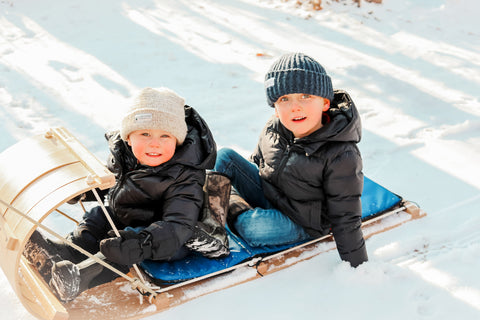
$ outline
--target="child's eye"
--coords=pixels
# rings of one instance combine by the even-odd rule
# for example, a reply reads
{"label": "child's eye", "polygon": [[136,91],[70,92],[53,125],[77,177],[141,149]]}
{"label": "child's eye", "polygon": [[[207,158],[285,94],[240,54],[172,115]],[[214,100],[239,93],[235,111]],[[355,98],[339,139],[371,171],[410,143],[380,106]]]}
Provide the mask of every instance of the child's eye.
{"label": "child's eye", "polygon": [[147,137],[151,135],[147,132],[143,132],[142,134],[141,132],[141,135]]}
{"label": "child's eye", "polygon": [[283,102],[288,101],[288,97],[284,96],[283,96],[279,98],[279,101]]}
{"label": "child's eye", "polygon": [[171,136],[167,134],[164,134],[160,137],[163,138],[170,138]]}
{"label": "child's eye", "polygon": [[312,96],[308,94],[307,94],[303,94],[302,97],[302,99],[308,99]]}

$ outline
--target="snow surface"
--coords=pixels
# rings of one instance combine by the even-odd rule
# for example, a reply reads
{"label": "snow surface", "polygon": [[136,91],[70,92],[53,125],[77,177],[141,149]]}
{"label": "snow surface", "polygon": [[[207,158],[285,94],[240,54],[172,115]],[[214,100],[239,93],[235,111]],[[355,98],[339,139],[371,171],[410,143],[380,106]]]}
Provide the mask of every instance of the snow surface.
{"label": "snow surface", "polygon": [[[360,8],[351,0],[323,1],[323,11],[313,11],[306,5],[298,6],[296,0],[136,0],[42,0],[0,0],[0,11],[0,150],[51,126],[65,126],[101,159],[106,159],[107,147],[102,133],[117,126],[126,100],[139,88],[166,86],[176,91],[201,113],[209,124],[219,146],[232,146],[247,156],[253,150],[262,127],[273,111],[266,105],[262,81],[265,72],[276,57],[285,52],[301,51],[316,57],[332,76],[334,87],[348,90],[359,109],[363,123],[363,139],[360,145],[366,175],[393,191],[420,204],[429,216],[370,238],[367,242],[370,261],[355,269],[341,262],[335,250],[261,279],[208,295],[148,319],[384,319],[480,319],[480,43],[479,2],[475,0],[384,0],[382,5],[363,2]],[[0,272],[0,319],[33,319],[16,297],[4,275]],[[20,167],[35,159],[18,159]]]}

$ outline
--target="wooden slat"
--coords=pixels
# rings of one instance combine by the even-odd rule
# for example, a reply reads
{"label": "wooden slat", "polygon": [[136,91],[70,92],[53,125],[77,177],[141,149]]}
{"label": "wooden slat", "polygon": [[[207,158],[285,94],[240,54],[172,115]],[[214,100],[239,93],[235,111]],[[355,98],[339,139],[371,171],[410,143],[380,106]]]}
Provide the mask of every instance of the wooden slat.
{"label": "wooden slat", "polygon": [[20,248],[22,248],[21,241],[24,239],[18,239],[18,243],[16,240],[16,244],[12,246],[8,243],[10,242],[12,237],[16,237],[16,236],[11,229],[12,232],[8,234],[0,233],[0,235],[3,239],[2,244],[0,247],[0,265],[5,275],[11,284],[14,289],[15,287],[15,283],[18,276],[18,266],[17,262],[20,250],[24,250]]}
{"label": "wooden slat", "polygon": [[[33,219],[40,222],[53,210],[63,202],[86,190],[90,190],[85,180],[86,173],[81,164],[77,162],[69,166],[63,167],[58,170],[49,173],[43,176],[32,183],[19,194],[11,204],[17,209],[23,213],[27,214]],[[11,210],[7,210],[3,215],[15,237],[23,239],[29,233],[16,233],[18,226],[24,223],[24,219],[19,215]],[[75,177],[84,182],[74,185],[76,189],[71,187],[63,188],[75,181],[70,181]],[[32,209],[43,201],[42,207],[32,211]],[[34,226],[30,223],[25,224],[29,230]],[[55,197],[49,196],[54,192],[58,192]],[[39,209],[44,211],[40,213]]]}
{"label": "wooden slat", "polygon": [[[47,198],[53,192],[57,190],[62,190],[63,187],[74,181],[87,179],[88,173],[79,161],[70,165],[59,168],[44,175],[33,182],[19,194],[17,196],[11,203],[14,206],[19,210],[23,212],[30,212],[31,208],[35,207],[40,200]],[[68,200],[72,195],[72,190],[68,189],[64,191],[64,198]],[[88,186],[84,180],[83,186]],[[8,211],[5,216],[10,215]],[[36,219],[38,221],[36,217],[31,217]]]}
{"label": "wooden slat", "polygon": [[115,183],[114,177],[108,169],[90,152],[65,128],[55,128],[50,130],[51,133],[63,143],[65,147],[71,151],[71,153],[75,154],[79,160],[83,163],[85,167],[89,169],[93,179],[99,184],[98,188],[103,189],[111,187]]}
{"label": "wooden slat", "polygon": [[[65,148],[60,148],[43,138],[39,139],[37,136],[37,139],[29,139],[27,143],[19,142],[22,146],[22,148],[9,149],[9,159],[6,159],[4,153],[1,154],[2,158],[0,162],[0,193],[3,200],[9,203],[29,185],[43,175],[62,166],[78,161],[75,157],[68,153]],[[24,166],[22,163],[23,161],[29,161]],[[43,149],[37,147],[43,145]],[[32,153],[25,151],[29,149]],[[12,151],[18,151],[16,154]]]}
{"label": "wooden slat", "polygon": [[62,164],[50,160],[50,170],[47,170],[46,166],[41,169],[37,168],[35,163],[34,168],[23,170],[23,166],[15,175],[16,170],[12,170],[9,177],[5,177],[4,173],[0,177],[4,183],[0,188],[0,193],[5,201],[10,202],[14,199],[17,194],[22,192],[23,190],[36,181],[44,175],[48,173],[68,165],[74,164],[79,162],[70,156],[66,156],[64,151],[59,151],[58,157],[65,158],[61,160],[69,160],[67,161],[62,161]]}
{"label": "wooden slat", "polygon": [[[90,190],[86,185],[85,179],[74,181],[54,191],[47,197],[38,202],[35,206],[28,211],[28,216],[39,222],[41,222],[54,210],[66,202],[65,193],[76,194],[80,194]],[[22,218],[12,229],[15,235],[22,239],[28,238],[34,227],[31,223]],[[71,231],[66,229],[64,233]],[[12,211],[10,214],[14,214]]]}
{"label": "wooden slat", "polygon": [[[0,265],[20,300],[31,313],[43,319],[68,319],[68,313],[63,306],[51,292],[47,285],[31,267],[22,255],[26,243],[31,234],[37,226],[34,222],[41,223],[51,212],[70,199],[80,194],[96,188],[106,189],[114,185],[115,179],[113,174],[65,129],[61,128],[54,128],[44,135],[40,135],[20,141],[0,154],[0,197],[6,204],[11,205],[23,214],[0,204]],[[21,214],[26,215],[34,221],[24,218]]]}
{"label": "wooden slat", "polygon": [[9,250],[15,250],[18,248],[19,244],[19,239],[14,234],[5,219],[1,214],[0,217],[0,247],[3,247]]}
{"label": "wooden slat", "polygon": [[24,280],[21,284],[21,293],[25,298],[25,300],[30,302],[28,306],[36,316],[44,319],[61,320],[69,318],[67,311],[50,290],[48,286],[36,271],[32,270],[31,265],[22,257],[20,264],[20,271],[22,274]]}

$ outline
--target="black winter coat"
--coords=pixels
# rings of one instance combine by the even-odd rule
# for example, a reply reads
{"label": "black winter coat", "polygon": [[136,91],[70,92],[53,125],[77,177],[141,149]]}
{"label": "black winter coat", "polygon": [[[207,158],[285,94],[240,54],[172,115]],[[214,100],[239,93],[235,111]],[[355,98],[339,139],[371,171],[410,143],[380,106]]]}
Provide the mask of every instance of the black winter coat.
{"label": "black winter coat", "polygon": [[364,240],[361,228],[361,197],[363,186],[362,162],[361,155],[356,145],[361,140],[361,122],[356,108],[348,93],[336,89],[334,98],[327,114],[330,119],[323,127],[306,137],[297,138],[274,116],[268,121],[260,137],[256,150],[250,159],[258,165],[266,198],[278,209],[304,228],[314,238],[333,232],[341,259],[350,262],[353,267],[368,260]]}
{"label": "black winter coat", "polygon": [[206,175],[206,169],[212,169],[216,159],[216,145],[208,126],[198,113],[191,107],[185,105],[185,112],[188,131],[185,141],[181,146],[177,146],[175,154],[168,162],[155,167],[140,165],[126,142],[121,139],[118,131],[107,135],[111,154],[107,166],[116,175],[116,184],[108,192],[108,204],[112,210],[115,217],[124,227],[129,226],[133,227],[142,226],[152,234],[152,260],[167,260],[173,257],[180,248],[192,235],[192,230],[198,220],[203,204],[203,187]]}

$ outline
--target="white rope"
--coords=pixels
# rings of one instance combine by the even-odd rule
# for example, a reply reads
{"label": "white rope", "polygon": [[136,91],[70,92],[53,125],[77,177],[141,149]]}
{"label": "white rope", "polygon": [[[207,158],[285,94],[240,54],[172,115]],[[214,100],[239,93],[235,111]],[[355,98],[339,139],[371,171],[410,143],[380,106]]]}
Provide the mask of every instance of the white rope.
{"label": "white rope", "polygon": [[95,256],[90,253],[79,246],[70,241],[51,229],[39,222],[30,217],[11,205],[0,199],[0,203],[11,210],[24,218],[33,224],[42,229],[72,247],[86,256],[92,259],[96,262],[109,269],[115,273],[129,281],[130,283],[135,284],[139,287],[147,292],[153,297],[157,296],[156,292],[149,287],[144,283],[139,283],[136,279],[129,276],[107,263],[100,259],[101,255]]}
{"label": "white rope", "polygon": [[66,218],[70,220],[76,224],[77,226],[79,223],[79,221],[78,221],[69,215],[63,212],[57,208],[57,209],[54,210]]}
{"label": "white rope", "polygon": [[[111,226],[117,237],[121,237],[121,236],[113,221],[110,216],[97,192],[95,188],[91,190],[94,194],[103,212]],[[138,276],[144,285],[146,282],[141,273],[137,265],[133,263],[133,268],[134,268]]]}

